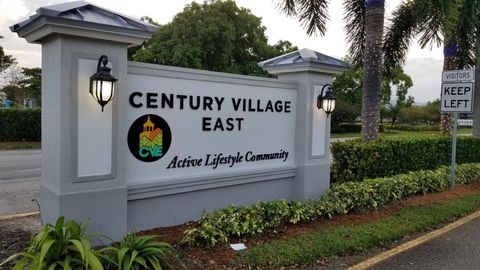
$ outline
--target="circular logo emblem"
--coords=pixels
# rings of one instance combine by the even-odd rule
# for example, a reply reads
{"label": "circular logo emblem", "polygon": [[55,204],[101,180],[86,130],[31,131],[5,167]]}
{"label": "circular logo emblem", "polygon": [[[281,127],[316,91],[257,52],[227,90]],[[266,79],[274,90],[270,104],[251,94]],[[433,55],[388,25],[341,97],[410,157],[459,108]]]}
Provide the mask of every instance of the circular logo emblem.
{"label": "circular logo emblem", "polygon": [[128,144],[130,151],[139,161],[150,162],[156,161],[163,157],[167,152],[171,144],[172,137],[170,128],[167,122],[159,116],[151,114],[144,115],[135,120],[131,126],[128,133]]}

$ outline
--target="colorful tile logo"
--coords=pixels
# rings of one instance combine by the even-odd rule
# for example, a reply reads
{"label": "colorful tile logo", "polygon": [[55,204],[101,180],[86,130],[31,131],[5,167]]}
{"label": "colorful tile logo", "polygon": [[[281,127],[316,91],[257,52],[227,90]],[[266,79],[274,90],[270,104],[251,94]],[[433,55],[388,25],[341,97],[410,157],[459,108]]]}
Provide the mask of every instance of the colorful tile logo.
{"label": "colorful tile logo", "polygon": [[128,135],[128,143],[131,153],[138,159],[145,162],[152,162],[158,160],[166,154],[171,144],[171,133],[169,125],[164,119],[157,115],[149,114],[140,117],[134,121],[130,128]]}

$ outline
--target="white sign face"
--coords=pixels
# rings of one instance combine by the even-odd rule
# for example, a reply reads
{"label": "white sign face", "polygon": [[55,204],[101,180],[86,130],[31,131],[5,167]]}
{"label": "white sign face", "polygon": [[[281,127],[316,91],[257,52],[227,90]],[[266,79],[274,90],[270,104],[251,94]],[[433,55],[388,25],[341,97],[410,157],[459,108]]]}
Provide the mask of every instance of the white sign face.
{"label": "white sign face", "polygon": [[474,70],[470,69],[468,70],[454,70],[444,71],[442,74],[442,82],[455,82],[468,81],[472,81],[475,79]]}
{"label": "white sign face", "polygon": [[441,102],[441,111],[444,112],[471,113],[473,109],[473,102],[474,82],[464,82],[460,83],[442,83]]}
{"label": "white sign face", "polygon": [[473,120],[471,119],[458,119],[457,122],[459,126],[471,126],[469,127],[473,126]]}
{"label": "white sign face", "polygon": [[179,78],[174,74],[169,77],[135,74],[128,74],[128,100],[121,101],[123,106],[127,106],[128,148],[126,169],[127,183],[147,183],[171,181],[206,176],[214,178],[222,174],[282,167],[294,164],[296,98],[297,92],[295,86],[282,84],[270,85],[242,79],[217,79],[209,74],[199,79],[190,79],[179,73]]}

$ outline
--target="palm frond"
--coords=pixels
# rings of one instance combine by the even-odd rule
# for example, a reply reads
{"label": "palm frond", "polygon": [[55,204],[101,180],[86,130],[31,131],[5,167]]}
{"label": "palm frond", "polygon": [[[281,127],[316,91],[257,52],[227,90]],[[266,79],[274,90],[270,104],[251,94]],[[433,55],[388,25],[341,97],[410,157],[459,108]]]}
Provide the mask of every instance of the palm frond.
{"label": "palm frond", "polygon": [[344,19],[345,23],[345,30],[347,34],[347,42],[349,45],[349,55],[352,61],[355,66],[361,66],[363,63],[363,54],[365,50],[365,15],[366,9],[365,0],[346,0],[344,2],[345,14]]}
{"label": "palm frond", "polygon": [[297,18],[304,28],[305,27],[308,35],[312,35],[317,34],[324,35],[326,31],[326,23],[329,18],[327,9],[328,5],[328,0],[283,0],[280,4],[280,8],[289,16],[293,16]]}
{"label": "palm frond", "polygon": [[387,72],[393,68],[403,65],[405,62],[409,47],[417,32],[417,24],[419,20],[415,11],[417,7],[415,1],[409,1],[403,3],[399,8],[392,13],[392,19],[390,20],[390,24],[387,28],[387,32],[384,39],[383,49],[384,53],[384,70]]}
{"label": "palm frond", "polygon": [[433,45],[440,46],[446,37],[452,35],[458,20],[458,10],[460,6],[461,0],[414,0],[418,5],[416,9],[416,15],[419,19],[419,26],[418,30],[421,35],[419,40],[421,48],[425,48],[429,43],[432,48]]}

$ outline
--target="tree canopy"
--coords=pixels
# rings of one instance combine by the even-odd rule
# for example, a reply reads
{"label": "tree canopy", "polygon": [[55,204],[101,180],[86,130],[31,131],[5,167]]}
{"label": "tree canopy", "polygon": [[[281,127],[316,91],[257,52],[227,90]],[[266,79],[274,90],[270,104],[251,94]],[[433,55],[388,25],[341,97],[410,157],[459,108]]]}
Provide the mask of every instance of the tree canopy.
{"label": "tree canopy", "polygon": [[4,71],[6,69],[16,62],[15,58],[14,57],[10,55],[6,55],[3,49],[4,48],[0,46],[0,72]]}
{"label": "tree canopy", "polygon": [[[261,23],[261,18],[255,16],[247,9],[238,7],[233,0],[213,1],[200,4],[193,2],[185,7],[183,11],[177,14],[171,22],[161,26],[157,33],[139,49],[134,52],[131,58],[136,61],[208,70],[251,75],[266,75],[267,73],[257,66],[258,62],[298,49],[287,41],[280,41],[274,46],[269,45],[265,32],[265,28]],[[149,18],[143,19],[155,23]]]}

